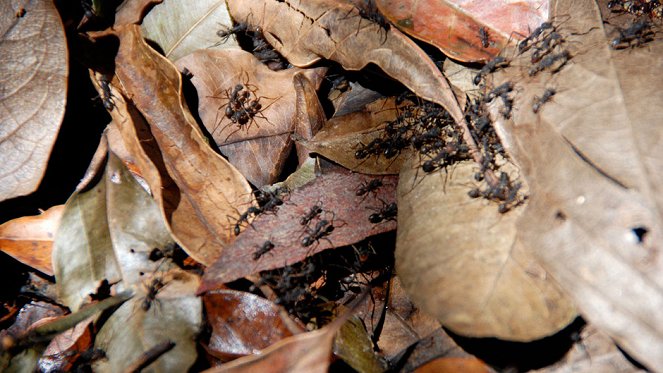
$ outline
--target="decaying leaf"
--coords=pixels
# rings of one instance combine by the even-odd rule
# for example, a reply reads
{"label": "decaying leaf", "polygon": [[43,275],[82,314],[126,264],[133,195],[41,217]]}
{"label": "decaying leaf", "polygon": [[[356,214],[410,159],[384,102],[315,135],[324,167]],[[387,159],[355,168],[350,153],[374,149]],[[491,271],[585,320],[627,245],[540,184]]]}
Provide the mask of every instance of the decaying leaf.
{"label": "decaying leaf", "polygon": [[356,158],[356,152],[362,145],[366,145],[380,136],[386,122],[393,120],[399,115],[392,98],[379,100],[370,104],[363,110],[341,116],[331,118],[322,129],[309,141],[299,141],[308,151],[317,153],[353,171],[371,174],[393,174],[398,173],[403,161],[407,156],[406,152],[391,158],[384,157],[379,154],[362,159]]}
{"label": "decaying leaf", "polygon": [[351,314],[349,311],[336,318],[333,322],[318,330],[289,337],[271,346],[257,354],[247,356],[205,371],[209,373],[257,371],[264,372],[291,372],[295,373],[314,372],[327,372],[331,358],[332,346],[336,333],[343,325]]}
{"label": "decaying leaf", "polygon": [[[121,41],[116,63],[116,73],[127,94],[133,97],[132,101],[149,124],[149,130],[132,116],[133,122],[127,122],[127,115],[116,114],[118,124],[141,127],[121,129],[126,145],[133,150],[136,157],[141,153],[139,149],[151,147],[149,155],[150,162],[158,166],[159,172],[146,177],[153,193],[157,193],[155,187],[166,187],[171,181],[175,183],[180,192],[164,202],[164,213],[178,239],[194,259],[204,264],[210,264],[226,245],[234,239],[227,216],[233,214],[237,205],[249,205],[252,200],[251,190],[245,178],[230,164],[210,148],[182,98],[180,74],[171,63],[148,46],[141,37],[139,28],[133,24],[116,31]],[[144,139],[147,143],[138,142],[137,138]],[[148,171],[141,168],[143,174]]]}
{"label": "decaying leaf", "polygon": [[372,341],[364,327],[364,323],[358,317],[351,317],[340,329],[334,343],[334,353],[357,371],[360,372],[373,373],[384,372],[387,368],[386,362],[373,349]]}
{"label": "decaying leaf", "polygon": [[[304,70],[296,68],[278,71],[272,71],[251,54],[239,49],[227,49],[223,50],[203,50],[197,51],[177,61],[177,67],[186,68],[193,73],[192,82],[197,89],[199,101],[199,114],[204,125],[224,155],[254,184],[260,186],[273,183],[280,174],[292,147],[291,133],[295,124],[295,109],[296,95],[293,79],[296,75],[303,74],[317,89],[327,69],[321,68]],[[256,107],[255,113],[242,124],[242,120],[234,117],[235,111],[239,114],[252,107],[254,101],[262,107]],[[239,101],[238,95],[248,94],[248,98],[241,109],[229,112]]]}
{"label": "decaying leaf", "polygon": [[527,1],[504,4],[499,3],[487,3],[483,1],[458,1],[454,0],[434,1],[410,1],[376,0],[377,7],[394,25],[407,34],[438,47],[447,55],[457,60],[467,62],[486,62],[502,52],[507,43],[512,40],[524,37],[532,30],[548,18],[548,0]]}
{"label": "decaying leaf", "polygon": [[118,26],[128,24],[139,24],[143,19],[144,13],[151,7],[162,2],[164,0],[134,0],[132,1],[126,1],[119,5],[116,10],[114,26]]}
{"label": "decaying leaf", "polygon": [[3,1],[0,6],[0,75],[3,79],[0,94],[0,152],[4,161],[0,164],[0,201],[28,194],[36,189],[42,178],[64,114],[67,93],[68,55],[63,27],[57,9],[51,1],[42,1],[26,3],[21,2]]}
{"label": "decaying leaf", "polygon": [[53,275],[53,271],[51,263],[51,253],[54,237],[60,221],[65,206],[60,205],[52,207],[40,215],[18,218],[0,225],[0,249],[4,252],[25,264],[34,268],[48,275]]}
{"label": "decaying leaf", "polygon": [[261,350],[285,338],[305,331],[302,327],[290,320],[286,320],[276,305],[265,299],[249,293],[230,290],[215,290],[204,295],[205,310],[212,327],[212,332],[207,350],[215,356],[224,360],[257,353]]}
{"label": "decaying leaf", "polygon": [[475,170],[472,164],[465,162],[449,170],[418,177],[413,165],[404,165],[399,186],[399,228],[396,253],[396,266],[403,285],[417,305],[440,320],[442,324],[458,334],[475,337],[495,337],[507,340],[530,341],[553,334],[571,322],[576,315],[574,307],[516,239],[516,221],[524,209],[518,208],[506,214],[499,214],[495,205],[482,199],[471,199],[467,194],[471,188],[468,184]]}
{"label": "decaying leaf", "polygon": [[197,50],[207,48],[216,49],[232,47],[236,48],[237,44],[234,38],[228,38],[225,43],[219,44],[220,38],[216,35],[217,31],[225,27],[230,28],[232,24],[225,1],[221,0],[203,0],[192,3],[186,0],[169,0],[153,8],[144,19],[141,26],[146,38],[154,41],[161,47],[166,57],[173,62]]}
{"label": "decaying leaf", "polygon": [[[397,227],[394,217],[374,223],[369,222],[369,216],[376,213],[393,202],[395,198],[396,177],[383,177],[382,182],[383,186],[370,193],[358,195],[358,189],[370,183],[371,178],[365,175],[353,173],[337,167],[317,178],[312,182],[294,191],[284,198],[284,203],[274,213],[262,213],[238,237],[232,245],[228,247],[217,261],[206,271],[200,291],[204,292],[218,288],[222,284],[250,274],[265,270],[279,268],[301,261],[308,256],[327,249],[353,244],[369,236],[393,230]],[[302,218],[318,206],[322,211],[305,224],[301,224]],[[273,243],[274,247],[262,255],[256,255],[257,251],[264,246],[266,241]],[[330,231],[325,231],[329,225],[335,227]]]}
{"label": "decaying leaf", "polygon": [[[586,319],[616,340],[619,345],[650,368],[663,365],[663,316],[659,311],[663,305],[661,259],[661,176],[659,170],[661,157],[659,111],[650,109],[660,106],[663,96],[652,88],[660,84],[662,77],[651,70],[651,61],[660,61],[663,45],[659,37],[639,49],[610,50],[611,39],[619,35],[605,29],[596,3],[559,0],[552,9],[558,25],[565,15],[573,15],[557,27],[566,42],[553,52],[567,56],[567,63],[543,69],[540,64],[531,64],[532,50],[496,77],[496,85],[508,80],[517,81],[513,121],[504,121],[501,135],[531,188],[531,200],[518,225],[518,238],[532,250],[541,263],[573,299]],[[555,89],[557,93],[534,112],[532,104],[539,102],[546,89]]]}
{"label": "decaying leaf", "polygon": [[416,373],[434,373],[432,372],[443,373],[463,372],[472,373],[489,373],[493,371],[490,367],[480,360],[474,357],[448,357],[444,358],[440,358],[432,361],[420,367],[415,370]]}
{"label": "decaying leaf", "polygon": [[330,0],[321,0],[301,2],[266,0],[249,2],[229,0],[229,10],[234,19],[260,26],[268,42],[294,65],[302,67],[309,66],[323,58],[339,62],[346,70],[360,70],[370,63],[377,65],[388,75],[398,80],[421,98],[437,103],[449,111],[454,119],[460,123],[463,119],[462,111],[447,81],[427,55],[411,40],[394,28],[384,29],[379,25],[362,18],[356,8],[349,4]]}

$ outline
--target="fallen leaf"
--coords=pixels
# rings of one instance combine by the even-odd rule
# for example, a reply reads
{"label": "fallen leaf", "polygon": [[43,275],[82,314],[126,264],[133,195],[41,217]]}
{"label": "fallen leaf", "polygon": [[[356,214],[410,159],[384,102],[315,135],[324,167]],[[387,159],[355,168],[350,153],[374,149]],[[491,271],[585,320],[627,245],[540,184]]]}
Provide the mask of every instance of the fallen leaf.
{"label": "fallen leaf", "polygon": [[[383,186],[377,190],[364,196],[358,196],[357,192],[360,187],[369,183],[371,178],[336,167],[329,172],[320,176],[310,183],[290,193],[276,212],[260,214],[215,263],[208,268],[204,276],[200,292],[212,290],[225,283],[250,274],[265,270],[279,268],[301,261],[308,256],[329,248],[346,246],[359,241],[367,237],[392,230],[396,228],[396,221],[388,220],[375,224],[368,221],[369,216],[395,200],[396,177],[386,177],[382,179]],[[322,218],[334,225],[334,229],[330,234],[311,241],[306,247],[302,241],[311,234]],[[323,211],[306,226],[301,224],[301,219],[316,205],[321,207]],[[255,253],[268,240],[274,244],[274,248],[255,259]]]}
{"label": "fallen leaf", "polygon": [[51,254],[54,237],[65,206],[59,205],[51,208],[37,216],[33,216],[23,217],[12,220],[0,225],[0,244],[1,250],[19,261],[40,271],[50,276],[54,275],[51,263]]}
{"label": "fallen leaf", "polygon": [[266,0],[249,2],[235,0],[228,3],[230,12],[234,19],[260,26],[268,42],[295,66],[304,67],[309,66],[323,58],[338,62],[347,70],[360,70],[370,63],[377,65],[388,75],[398,80],[421,98],[437,103],[449,111],[454,119],[459,122],[464,121],[462,111],[451,88],[445,78],[425,53],[412,41],[395,28],[383,29],[377,24],[363,20],[356,8],[351,5],[329,0],[319,0],[294,3],[289,1]]}
{"label": "fallen leaf", "polygon": [[501,4],[478,1],[465,1],[453,0],[435,1],[429,0],[415,1],[376,0],[376,4],[382,14],[403,32],[420,40],[438,47],[449,57],[464,62],[486,62],[501,53],[509,41],[525,37],[532,30],[548,18],[548,1],[534,0]]}
{"label": "fallen leaf", "polygon": [[398,115],[398,111],[395,106],[393,98],[378,100],[367,106],[364,110],[332,118],[325,125],[310,141],[298,141],[310,151],[321,155],[351,170],[364,173],[381,175],[398,173],[404,160],[409,153],[404,152],[392,158],[383,157],[379,155],[361,159],[357,158],[356,151],[380,136],[387,122],[394,120]]}
{"label": "fallen leaf", "polygon": [[[171,223],[181,221],[184,225],[173,229],[195,259],[204,264],[210,264],[234,238],[228,216],[233,215],[237,205],[250,205],[252,200],[251,190],[245,178],[230,164],[210,148],[183,100],[180,74],[170,62],[147,45],[141,37],[139,28],[133,24],[117,30],[120,43],[116,64],[116,74],[127,93],[133,97],[132,101],[149,124],[149,133],[140,135],[149,139],[152,135],[159,149],[151,157],[152,161],[164,168],[180,190],[179,199],[187,201],[182,203],[176,199],[167,202],[175,204],[165,207],[167,219]],[[124,140],[134,142],[133,149],[142,148],[143,144],[135,144],[135,138]],[[155,183],[156,175],[153,175],[151,183]],[[194,218],[200,221],[192,224]],[[126,129],[130,133],[136,130]]]}
{"label": "fallen leaf", "polygon": [[161,48],[168,59],[175,61],[202,48],[218,49],[225,48],[238,48],[237,42],[231,37],[223,44],[219,44],[219,38],[215,33],[223,27],[231,27],[232,24],[225,1],[221,0],[204,0],[193,3],[186,0],[170,0],[154,7],[147,15],[143,21],[141,27],[145,37],[157,43]]}
{"label": "fallen leaf", "polygon": [[[662,79],[650,69],[652,61],[659,61],[663,45],[661,38],[654,40],[645,47],[622,51],[609,49],[613,35],[605,28],[597,4],[559,1],[552,12],[557,19],[565,15],[574,15],[558,27],[566,41],[559,49],[567,50],[571,59],[554,74],[525,63],[519,63],[495,76],[495,84],[518,78],[512,121],[503,121],[500,135],[530,186],[532,198],[518,225],[518,236],[576,303],[584,318],[609,335],[626,351],[647,366],[656,367],[663,365],[663,317],[659,311],[663,304],[660,245],[662,197],[660,191],[660,128],[652,124],[660,122],[660,113],[652,108],[659,106],[662,96],[652,88]],[[545,88],[555,88],[559,92],[535,114],[531,106],[535,96],[541,97]],[[532,50],[522,58],[530,58]]]}
{"label": "fallen leaf", "polygon": [[358,372],[383,372],[388,368],[385,360],[373,350],[372,342],[364,327],[363,321],[356,317],[351,317],[340,329],[334,343],[334,354],[344,360],[350,366]]}
{"label": "fallen leaf", "polygon": [[82,322],[78,324],[73,328],[58,335],[50,342],[39,361],[39,369],[44,370],[54,369],[62,371],[71,370],[76,359],[80,357],[80,354],[87,350],[91,347],[93,342],[92,325],[94,320],[91,319],[87,322]]}
{"label": "fallen leaf", "polygon": [[[294,86],[296,94],[295,112],[296,118],[294,128],[294,136],[300,139],[309,140],[321,129],[326,122],[326,116],[318,97],[316,91],[319,85],[319,81],[313,82],[301,73],[294,76]],[[298,142],[295,142],[300,167],[309,157],[309,153],[307,149]]]}
{"label": "fallen leaf", "polygon": [[[223,154],[254,184],[260,186],[274,183],[281,172],[292,147],[291,133],[295,124],[295,103],[297,99],[293,78],[301,73],[311,81],[314,87],[318,87],[326,69],[322,68],[303,70],[296,68],[277,71],[271,70],[250,53],[237,49],[203,50],[197,51],[177,61],[177,67],[186,68],[193,73],[192,83],[196,86],[199,98],[199,114],[207,130],[213,138]],[[243,89],[237,93],[250,93],[248,100],[260,103],[262,109],[245,124],[234,123],[226,115],[226,111],[235,101],[230,100],[232,93],[239,83]]]}
{"label": "fallen leaf", "polygon": [[0,166],[0,201],[31,193],[36,189],[42,178],[64,114],[67,93],[68,61],[67,47],[63,28],[58,11],[52,2],[42,1],[21,5],[17,2],[3,2],[0,6],[0,28],[2,36],[0,40],[0,75],[2,79],[0,122],[0,152],[4,160]]}
{"label": "fallen leaf", "polygon": [[[305,331],[302,327],[290,320],[283,320],[284,316],[277,306],[268,300],[249,293],[230,290],[217,290],[205,294],[203,298],[208,319],[212,328],[212,332],[207,350],[215,356],[224,360],[229,360],[240,356],[254,354],[285,338]],[[291,329],[296,326],[295,330]]]}
{"label": "fallen leaf", "polygon": [[403,167],[398,190],[400,220],[396,252],[396,268],[404,287],[414,302],[425,311],[436,317],[444,326],[461,335],[475,337],[493,337],[515,341],[531,341],[553,334],[571,322],[576,317],[575,308],[516,239],[516,222],[524,208],[517,208],[506,214],[499,214],[495,205],[482,199],[471,199],[467,194],[471,187],[467,185],[476,170],[472,163],[464,162],[451,169],[417,177],[416,168],[411,164]]}
{"label": "fallen leaf", "polygon": [[472,357],[446,357],[434,360],[416,369],[415,372],[420,373],[436,372],[441,373],[463,372],[472,373],[487,373],[492,372],[492,369],[479,359]]}
{"label": "fallen leaf", "polygon": [[143,20],[144,12],[153,6],[162,2],[164,0],[129,0],[131,1],[126,1],[119,5],[116,10],[114,26],[118,26],[128,24],[139,24]]}
{"label": "fallen leaf", "polygon": [[291,372],[295,373],[302,372],[327,372],[331,359],[332,345],[336,334],[352,313],[348,311],[321,329],[292,336],[280,341],[257,354],[243,357],[203,372],[210,373],[256,371],[265,372]]}

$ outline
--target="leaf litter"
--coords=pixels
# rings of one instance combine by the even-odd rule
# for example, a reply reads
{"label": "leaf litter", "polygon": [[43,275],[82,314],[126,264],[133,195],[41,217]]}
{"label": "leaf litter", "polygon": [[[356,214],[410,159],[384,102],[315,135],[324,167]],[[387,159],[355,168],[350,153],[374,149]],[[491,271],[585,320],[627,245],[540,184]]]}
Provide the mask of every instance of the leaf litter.
{"label": "leaf litter", "polygon": [[[161,46],[178,67],[143,42],[135,17],[120,16],[113,30],[91,34],[96,40],[117,37],[120,45],[113,72],[96,66],[93,80],[113,120],[78,191],[66,205],[55,243],[54,269],[63,303],[75,310],[129,288],[136,294],[114,312],[96,336],[95,349],[111,351],[114,357],[94,362],[98,370],[144,367],[187,369],[195,362],[195,342],[223,361],[266,348],[265,354],[239,358],[221,369],[248,369],[259,366],[328,370],[335,331],[353,340],[337,354],[356,370],[381,371],[387,366],[415,368],[437,357],[426,369],[457,367],[490,370],[477,359],[467,359],[439,327],[439,323],[458,336],[539,343],[570,324],[579,313],[647,366],[658,366],[657,329],[645,320],[656,320],[659,219],[655,122],[656,108],[658,95],[642,82],[658,79],[647,66],[658,52],[657,25],[640,20],[602,22],[597,6],[552,2],[550,21],[536,20],[534,13],[548,11],[532,2],[516,23],[505,26],[494,8],[447,3],[428,11],[394,16],[386,1],[341,3],[322,0],[306,3],[264,1],[248,4],[230,1],[228,7],[235,22],[211,26],[212,17],[195,12]],[[441,49],[460,59],[488,61],[471,76],[473,93],[451,86],[436,66],[440,55],[409,40],[398,28],[411,32],[425,20],[424,14],[446,14],[460,24]],[[281,323],[283,333],[263,341],[233,342],[223,328],[249,329],[257,325],[248,314],[258,304],[270,313],[262,329]],[[371,297],[354,321],[339,327],[347,312],[322,333],[344,304],[372,286]],[[196,339],[203,324],[199,291],[204,299],[225,294],[214,307],[208,301],[206,322],[216,326],[214,343]],[[302,165],[303,180],[268,186],[292,171],[293,165]],[[235,37],[249,53],[238,50],[194,50],[224,44]],[[630,366],[608,341],[610,366]],[[198,113],[189,111],[197,102],[183,100],[190,82],[197,90]],[[561,365],[597,367],[589,354]],[[167,23],[173,8],[162,7],[155,21]],[[177,329],[165,339],[159,331],[165,320]],[[611,2],[609,12],[633,13],[634,9]],[[513,51],[502,46],[510,31],[516,31]],[[335,90],[348,99],[342,108],[332,95]],[[206,47],[188,32],[205,32]],[[368,80],[402,83],[386,89]],[[393,97],[369,103],[377,91]],[[568,345],[582,346],[584,338],[568,338]],[[656,10],[648,8],[640,17],[656,17]],[[231,307],[230,295],[247,306]],[[183,40],[188,52],[173,52]],[[137,15],[150,2],[133,7]],[[344,78],[323,77],[331,70]],[[346,167],[329,166],[323,157]],[[229,162],[214,151],[219,149],[229,156]],[[302,334],[303,327],[320,330]]]}

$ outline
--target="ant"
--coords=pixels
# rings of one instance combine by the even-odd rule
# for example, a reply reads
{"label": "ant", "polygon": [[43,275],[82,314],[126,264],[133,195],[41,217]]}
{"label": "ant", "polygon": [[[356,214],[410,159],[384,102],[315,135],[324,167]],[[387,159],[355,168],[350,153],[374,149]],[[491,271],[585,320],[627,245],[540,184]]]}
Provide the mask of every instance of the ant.
{"label": "ant", "polygon": [[240,215],[235,224],[233,231],[236,236],[240,234],[242,224],[245,222],[248,222],[249,218],[253,215],[254,217],[263,212],[264,211],[260,207],[250,206],[244,213],[240,214]]}
{"label": "ant", "polygon": [[[374,24],[378,25],[385,33],[384,39],[382,43],[386,42],[388,36],[388,32],[390,28],[390,24],[385,18],[379,11],[376,4],[375,4],[374,0],[365,0],[364,5],[359,7],[355,6],[346,14],[345,19],[355,8],[358,12],[360,17],[368,20]],[[360,30],[361,26],[361,18],[356,33],[357,35]]]}
{"label": "ant", "polygon": [[371,193],[371,192],[375,194],[377,190],[378,189],[383,186],[382,180],[380,179],[373,179],[369,182],[363,182],[356,191],[356,196],[365,196],[369,193]]}
{"label": "ant", "polygon": [[275,211],[277,207],[282,205],[283,201],[280,196],[285,190],[278,188],[271,192],[262,190],[258,190],[253,193],[259,206],[262,211],[260,212],[268,212]]}
{"label": "ant", "polygon": [[148,311],[151,307],[152,303],[157,301],[156,297],[159,291],[166,285],[160,277],[155,276],[147,287],[147,293],[142,302],[141,303],[141,307],[144,311]]}
{"label": "ant", "polygon": [[559,62],[558,66],[551,70],[553,74],[557,72],[569,61],[571,57],[570,53],[566,50],[556,54],[549,55],[544,58],[537,64],[531,67],[528,73],[531,76],[533,76],[547,68],[552,67],[555,63]]}
{"label": "ant", "polygon": [[388,204],[382,200],[383,205],[381,209],[375,210],[376,212],[370,215],[368,219],[371,223],[376,224],[380,223],[384,221],[392,221],[396,220],[398,210],[397,205],[395,202]]}
{"label": "ant", "polygon": [[616,49],[623,49],[629,47],[637,47],[648,42],[652,41],[655,34],[652,23],[645,20],[641,20],[634,23],[629,27],[625,29],[618,28],[619,35],[612,40],[610,44],[611,48]]}
{"label": "ant", "polygon": [[260,259],[261,256],[267,253],[272,250],[275,246],[271,241],[267,240],[263,244],[253,255],[253,259],[254,261]]}
{"label": "ant", "polygon": [[300,224],[304,226],[304,225],[308,225],[313,219],[320,215],[323,211],[322,206],[322,202],[318,201],[317,203],[310,208],[309,212],[306,213],[300,220]]}
{"label": "ant", "polygon": [[216,46],[227,42],[228,39],[233,35],[239,33],[244,33],[248,31],[252,31],[247,23],[239,23],[232,27],[225,27],[220,30],[216,31],[217,36],[221,38],[221,40],[213,46]]}
{"label": "ant", "polygon": [[100,87],[102,91],[101,96],[102,102],[104,106],[108,111],[112,111],[115,105],[112,94],[110,84],[110,78],[104,74],[100,74],[99,81]]}
{"label": "ant", "polygon": [[554,47],[561,45],[565,41],[559,33],[553,31],[545,36],[535,48],[537,49],[532,53],[531,59],[531,63],[536,63],[540,61],[544,57],[553,51]]}
{"label": "ant", "polygon": [[490,36],[486,28],[484,27],[480,27],[479,30],[479,37],[483,48],[487,48],[489,47],[491,43]]}
{"label": "ant", "polygon": [[530,42],[532,42],[545,32],[547,30],[552,30],[555,28],[552,22],[544,22],[538,27],[533,30],[526,38],[522,40],[518,43],[518,47],[519,53],[523,53],[531,47]]}
{"label": "ant", "polygon": [[329,240],[325,237],[329,235],[334,231],[333,219],[332,221],[324,219],[318,222],[313,230],[307,230],[308,235],[302,239],[301,244],[305,247],[311,246],[314,242],[319,242],[320,239],[324,239]]}
{"label": "ant", "polygon": [[473,80],[474,84],[477,85],[480,83],[484,76],[493,72],[499,68],[507,67],[509,65],[509,61],[505,57],[497,56],[482,67],[480,71],[476,75]]}
{"label": "ant", "polygon": [[557,93],[555,89],[553,88],[547,88],[541,97],[535,96],[534,98],[534,102],[532,107],[533,113],[537,113],[544,104],[551,100],[553,96]]}

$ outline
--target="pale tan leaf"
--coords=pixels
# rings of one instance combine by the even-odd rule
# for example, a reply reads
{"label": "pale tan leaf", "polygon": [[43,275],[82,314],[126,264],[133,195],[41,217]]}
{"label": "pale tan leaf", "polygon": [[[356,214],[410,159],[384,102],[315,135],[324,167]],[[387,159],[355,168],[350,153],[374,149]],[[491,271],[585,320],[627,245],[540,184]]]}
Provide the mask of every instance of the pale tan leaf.
{"label": "pale tan leaf", "polygon": [[0,152],[3,160],[0,165],[0,201],[31,193],[36,189],[42,178],[64,114],[67,90],[68,62],[68,52],[63,27],[57,10],[51,1],[22,2],[2,1],[0,7],[0,74],[2,81],[0,91]]}
{"label": "pale tan leaf", "polygon": [[165,56],[174,61],[197,50],[209,48],[215,49],[239,47],[233,37],[228,39],[225,44],[217,45],[220,39],[215,33],[224,27],[230,27],[232,24],[225,1],[221,0],[205,0],[192,2],[185,0],[169,0],[154,7],[144,19],[141,26],[146,38],[154,41],[163,49]]}
{"label": "pale tan leaf", "polygon": [[413,165],[404,165],[399,184],[399,228],[396,253],[396,267],[404,287],[415,303],[438,319],[444,326],[461,335],[476,337],[493,337],[516,341],[530,341],[553,334],[573,320],[576,315],[574,307],[516,239],[516,222],[524,208],[517,208],[506,214],[499,214],[495,205],[482,199],[471,199],[467,194],[471,187],[468,183],[475,171],[472,163],[464,162],[451,169],[416,178],[417,172]]}
{"label": "pale tan leaf", "polygon": [[[660,111],[652,109],[661,106],[663,96],[654,89],[663,82],[652,64],[659,63],[663,47],[663,39],[657,38],[640,48],[617,50],[610,49],[611,39],[618,35],[604,27],[597,3],[559,0],[552,9],[566,42],[563,46],[571,55],[570,61],[551,75],[548,70],[530,75],[529,53],[496,77],[496,84],[516,79],[513,121],[502,122],[501,135],[531,188],[531,202],[518,224],[518,236],[573,299],[585,318],[618,342],[626,351],[648,367],[660,367],[663,363],[663,275],[660,251],[662,206],[660,165],[661,159]],[[535,114],[532,108],[534,96],[540,97],[546,88],[555,88],[558,93]],[[569,19],[559,23],[567,15],[574,15]]]}

